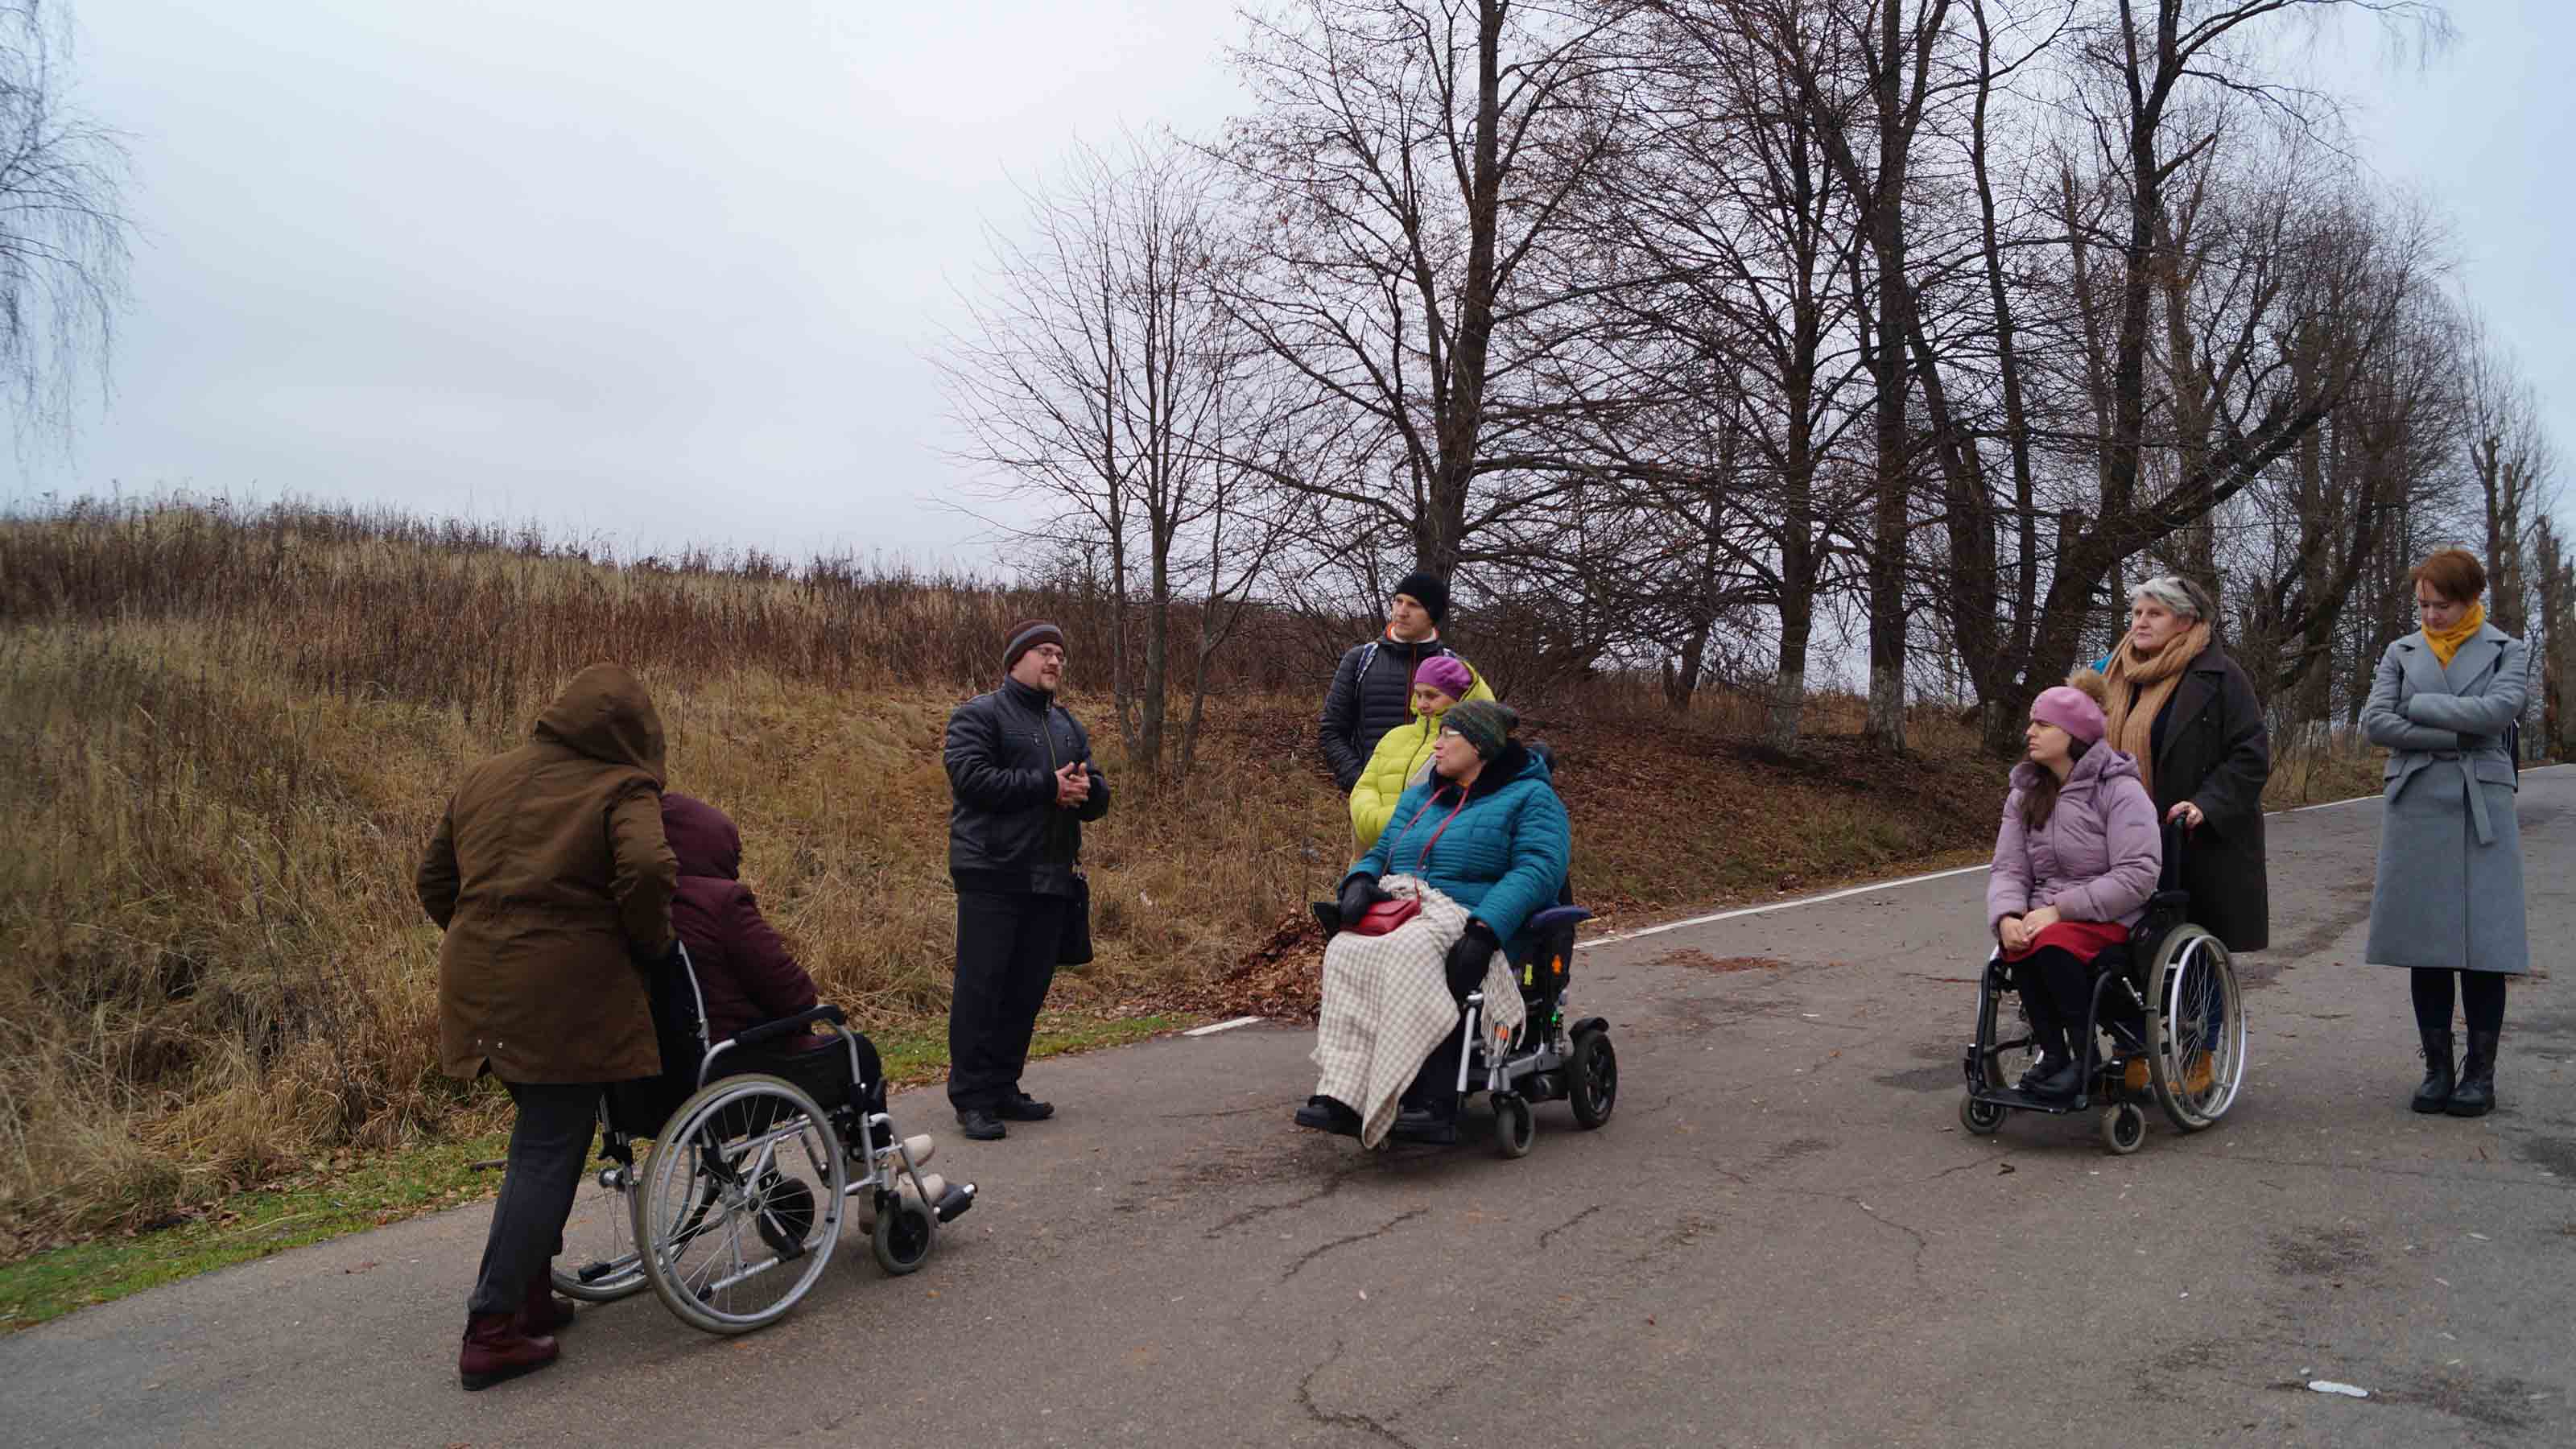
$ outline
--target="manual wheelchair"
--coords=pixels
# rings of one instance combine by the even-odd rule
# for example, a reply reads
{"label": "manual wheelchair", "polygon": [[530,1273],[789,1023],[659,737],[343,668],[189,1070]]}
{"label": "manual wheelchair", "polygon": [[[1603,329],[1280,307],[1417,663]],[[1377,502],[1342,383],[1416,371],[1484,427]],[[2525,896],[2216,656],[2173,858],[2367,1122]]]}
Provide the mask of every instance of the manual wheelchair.
{"label": "manual wheelchair", "polygon": [[[1993,1135],[2012,1110],[2060,1115],[2104,1107],[2098,1130],[2108,1151],[2126,1156],[2142,1147],[2146,1124],[2143,1103],[2152,1098],[2184,1134],[2210,1127],[2231,1107],[2241,1087],[2246,1064],[2247,1033],[2240,986],[2230,953],[2214,935],[2187,920],[2189,894],[2177,886],[2184,837],[2168,825],[2160,884],[2125,946],[2115,946],[2096,958],[2094,986],[2077,1046],[2093,1059],[2073,1097],[2031,1096],[2014,1086],[2037,1054],[2030,1022],[2018,1006],[2016,965],[1992,951],[1980,977],[1976,1035],[1965,1056],[1966,1091],[1959,1106],[1960,1122],[1972,1134]],[[2113,1046],[2106,1056],[2100,1046],[2106,1034]],[[2007,1000],[2017,1019],[2006,1025]]]}
{"label": "manual wheelchair", "polygon": [[[914,1273],[932,1256],[939,1227],[972,1207],[976,1188],[921,1171],[936,1149],[927,1133],[898,1140],[885,1107],[885,1082],[873,1046],[829,1003],[709,1044],[701,992],[684,947],[654,971],[651,994],[665,1072],[660,1078],[617,1084],[602,1094],[600,1165],[579,1191],[552,1274],[555,1289],[584,1302],[613,1302],[649,1285],[669,1310],[693,1327],[722,1336],[748,1332],[782,1318],[813,1287],[834,1253],[847,1202],[870,1234],[877,1263],[890,1276]],[[815,1022],[829,1023],[837,1039],[833,1047],[795,1052],[765,1050],[809,1031]]]}

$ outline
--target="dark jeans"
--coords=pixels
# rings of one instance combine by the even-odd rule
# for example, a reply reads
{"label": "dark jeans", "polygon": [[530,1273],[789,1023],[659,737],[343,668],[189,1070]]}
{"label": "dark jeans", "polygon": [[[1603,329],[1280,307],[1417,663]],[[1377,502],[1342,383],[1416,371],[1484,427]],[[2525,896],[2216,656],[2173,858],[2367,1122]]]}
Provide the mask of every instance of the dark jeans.
{"label": "dark jeans", "polygon": [[595,1084],[505,1084],[516,1107],[503,1184],[495,1207],[468,1312],[476,1314],[511,1313],[522,1307],[531,1284],[546,1282],[550,1260],[562,1250],[561,1234],[570,1213],[590,1145],[603,1088]]}
{"label": "dark jeans", "polygon": [[2502,973],[2431,968],[2411,968],[2411,993],[2420,1032],[2449,1032],[2453,1021],[2454,976],[2457,980],[2457,993],[2470,1032],[2500,1032],[2505,1006],[2507,977]]}
{"label": "dark jeans", "polygon": [[993,1110],[1018,1092],[1037,1016],[1053,977],[1070,898],[1032,893],[960,892],[957,958],[949,1031],[950,1067],[948,1095],[956,1111]]}

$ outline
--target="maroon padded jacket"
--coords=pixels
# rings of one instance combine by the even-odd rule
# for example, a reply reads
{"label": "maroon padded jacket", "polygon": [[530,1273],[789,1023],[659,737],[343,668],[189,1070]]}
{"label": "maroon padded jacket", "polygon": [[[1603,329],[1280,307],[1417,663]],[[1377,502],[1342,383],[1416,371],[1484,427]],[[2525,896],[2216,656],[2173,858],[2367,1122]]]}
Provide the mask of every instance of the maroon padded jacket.
{"label": "maroon padded jacket", "polygon": [[[710,1042],[720,1041],[751,1027],[810,1009],[818,1002],[816,985],[762,916],[752,891],[738,880],[741,847],[738,828],[722,811],[693,797],[666,791],[661,798],[664,834],[678,863],[678,884],[671,903],[672,927],[688,950],[703,997]],[[830,1039],[798,1037],[795,1047],[831,1045]]]}

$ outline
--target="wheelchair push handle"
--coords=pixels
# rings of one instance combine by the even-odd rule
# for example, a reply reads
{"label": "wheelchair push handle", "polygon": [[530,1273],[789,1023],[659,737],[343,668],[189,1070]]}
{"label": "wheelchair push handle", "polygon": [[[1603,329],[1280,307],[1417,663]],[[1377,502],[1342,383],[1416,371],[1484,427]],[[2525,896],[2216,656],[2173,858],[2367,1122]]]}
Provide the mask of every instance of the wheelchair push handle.
{"label": "wheelchair push handle", "polygon": [[2168,818],[2160,821],[2162,858],[2158,886],[2159,891],[2182,889],[2182,868],[2191,838],[2196,830],[2207,824],[2205,816],[2198,824],[2187,824],[2180,820]]}

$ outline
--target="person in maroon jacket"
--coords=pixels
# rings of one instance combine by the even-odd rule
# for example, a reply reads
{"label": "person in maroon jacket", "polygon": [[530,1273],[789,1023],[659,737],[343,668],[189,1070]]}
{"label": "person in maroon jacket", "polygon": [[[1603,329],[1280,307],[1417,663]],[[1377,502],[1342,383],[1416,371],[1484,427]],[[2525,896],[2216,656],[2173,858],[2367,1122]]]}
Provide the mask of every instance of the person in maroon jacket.
{"label": "person in maroon jacket", "polygon": [[[738,879],[742,840],[734,822],[714,805],[668,790],[661,797],[664,834],[677,861],[678,882],[671,906],[673,929],[686,948],[699,985],[710,1043],[719,1042],[757,1025],[802,1013],[819,1003],[816,984],[761,913],[755,894]],[[732,1052],[718,1062],[721,1073],[755,1070],[776,1071],[810,1090],[837,1097],[846,1086],[847,1070],[826,1059],[796,1060],[823,1049],[840,1052],[839,1036],[805,1035],[790,1038],[757,1055]],[[860,1058],[869,1086],[869,1110],[883,1110],[883,1078],[876,1053],[862,1035]]]}

